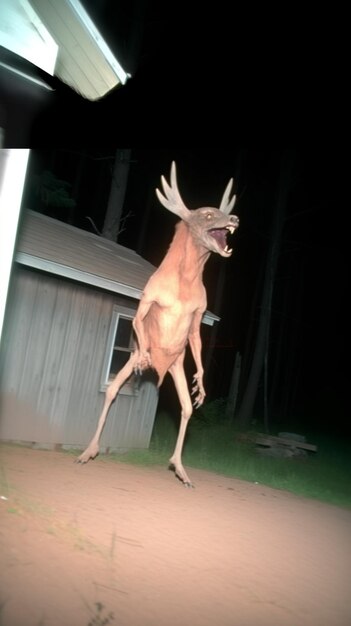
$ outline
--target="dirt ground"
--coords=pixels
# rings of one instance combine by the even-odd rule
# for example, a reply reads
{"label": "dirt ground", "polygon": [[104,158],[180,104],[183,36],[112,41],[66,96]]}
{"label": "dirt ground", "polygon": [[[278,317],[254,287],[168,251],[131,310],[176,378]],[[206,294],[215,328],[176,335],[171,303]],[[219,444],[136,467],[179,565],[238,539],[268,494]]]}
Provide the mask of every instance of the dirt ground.
{"label": "dirt ground", "polygon": [[0,449],[1,487],[0,513],[1,517],[0,624],[6,626],[138,626],[348,626],[351,622],[350,582],[351,578],[351,511],[323,504],[262,486],[197,470],[189,471],[196,489],[187,489],[165,468],[149,469],[111,462],[101,457],[84,466],[76,465],[69,454],[3,445]]}

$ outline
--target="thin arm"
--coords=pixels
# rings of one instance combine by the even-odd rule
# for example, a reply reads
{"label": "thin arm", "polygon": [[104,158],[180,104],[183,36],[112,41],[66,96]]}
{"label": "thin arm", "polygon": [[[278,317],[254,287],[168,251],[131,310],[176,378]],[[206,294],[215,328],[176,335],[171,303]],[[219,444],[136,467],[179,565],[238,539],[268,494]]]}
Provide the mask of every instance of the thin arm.
{"label": "thin arm", "polygon": [[194,401],[194,405],[196,408],[202,405],[206,395],[203,385],[203,376],[204,372],[203,368],[201,352],[202,348],[202,342],[200,332],[200,327],[203,314],[203,310],[199,310],[195,313],[194,317],[189,335],[189,344],[197,370],[194,376],[194,385],[192,389],[192,395],[197,394]]}

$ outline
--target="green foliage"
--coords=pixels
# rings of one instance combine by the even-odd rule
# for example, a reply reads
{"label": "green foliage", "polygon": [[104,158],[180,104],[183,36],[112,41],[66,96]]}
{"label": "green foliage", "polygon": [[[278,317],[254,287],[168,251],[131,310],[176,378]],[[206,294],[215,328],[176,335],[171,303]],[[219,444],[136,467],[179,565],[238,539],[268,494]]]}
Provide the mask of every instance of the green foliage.
{"label": "green foliage", "polygon": [[210,402],[206,402],[198,409],[194,412],[189,425],[189,429],[196,430],[201,430],[205,428],[211,428],[223,424],[225,421],[225,416],[226,398],[219,398]]}
{"label": "green foliage", "polygon": [[33,188],[35,197],[39,199],[41,203],[44,207],[59,208],[70,209],[75,207],[76,203],[74,199],[70,197],[69,192],[70,183],[66,181],[58,179],[51,171],[44,171],[39,175],[33,176]]}
{"label": "green foliage", "polygon": [[[316,499],[340,506],[351,507],[351,484],[349,478],[351,471],[351,442],[324,437],[310,432],[305,434],[308,441],[317,445],[318,449],[316,453],[310,452],[306,458],[274,458],[257,454],[256,447],[254,442],[255,432],[251,431],[244,436],[224,417],[224,399],[219,399],[204,405],[200,410],[195,412],[190,422],[183,452],[183,461],[186,466],[202,469],[223,475],[286,490],[301,496]],[[179,426],[178,419],[163,410],[157,414],[149,449],[135,450],[122,454],[107,455],[99,457],[108,461],[126,462],[146,466],[162,465],[167,467],[169,458],[173,453]]]}
{"label": "green foliage", "polygon": [[[307,458],[275,458],[257,455],[253,432],[247,441],[239,436],[233,425],[224,418],[224,400],[220,399],[203,406],[191,419],[183,451],[184,465],[214,472],[220,474],[270,486],[274,488],[287,490],[299,495],[317,499],[337,505],[351,507],[351,485],[349,479],[351,468],[351,446],[349,442],[335,441],[308,433],[308,440],[318,446],[317,453],[311,452]],[[179,424],[167,412],[159,412],[156,417],[154,429],[149,450],[136,451],[114,457],[119,460],[146,465],[162,464],[166,466],[174,448]]]}

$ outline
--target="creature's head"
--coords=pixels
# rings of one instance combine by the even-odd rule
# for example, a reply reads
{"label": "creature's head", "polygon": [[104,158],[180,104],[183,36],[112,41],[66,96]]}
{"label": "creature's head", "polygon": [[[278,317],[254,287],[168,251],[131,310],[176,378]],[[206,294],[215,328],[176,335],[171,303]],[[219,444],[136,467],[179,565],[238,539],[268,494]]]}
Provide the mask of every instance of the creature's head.
{"label": "creature's head", "polygon": [[239,224],[239,220],[237,216],[233,215],[229,215],[234,206],[236,197],[234,194],[229,202],[230,195],[234,179],[230,179],[223,195],[219,209],[210,207],[204,207],[194,210],[189,210],[183,202],[178,189],[176,177],[176,165],[172,161],[171,172],[171,184],[169,185],[163,176],[161,178],[164,195],[156,188],[156,193],[161,204],[181,218],[188,226],[195,240],[209,251],[217,253],[224,257],[230,257],[233,249],[229,249],[227,243],[227,234],[233,234]]}

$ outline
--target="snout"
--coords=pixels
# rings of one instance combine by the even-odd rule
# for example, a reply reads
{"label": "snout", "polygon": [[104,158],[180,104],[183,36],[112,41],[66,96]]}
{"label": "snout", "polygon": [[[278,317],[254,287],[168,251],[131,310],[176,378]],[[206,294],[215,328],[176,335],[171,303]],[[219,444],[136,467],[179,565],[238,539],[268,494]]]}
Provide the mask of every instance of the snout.
{"label": "snout", "polygon": [[230,224],[235,227],[233,228],[238,228],[239,226],[239,218],[235,215],[231,215],[229,216]]}

